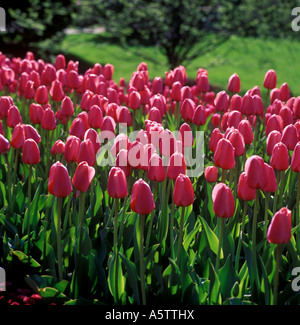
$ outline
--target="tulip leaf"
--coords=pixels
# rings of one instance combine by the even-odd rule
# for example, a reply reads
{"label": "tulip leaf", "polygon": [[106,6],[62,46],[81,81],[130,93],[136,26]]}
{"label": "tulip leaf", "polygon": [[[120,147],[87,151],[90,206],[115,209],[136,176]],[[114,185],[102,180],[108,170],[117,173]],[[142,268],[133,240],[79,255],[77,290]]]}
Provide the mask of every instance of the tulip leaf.
{"label": "tulip leaf", "polygon": [[[209,226],[203,217],[200,217],[202,223],[206,236],[210,248],[216,255],[218,251],[219,240],[216,235],[213,231]],[[221,247],[220,259],[224,258],[223,257],[223,251]]]}

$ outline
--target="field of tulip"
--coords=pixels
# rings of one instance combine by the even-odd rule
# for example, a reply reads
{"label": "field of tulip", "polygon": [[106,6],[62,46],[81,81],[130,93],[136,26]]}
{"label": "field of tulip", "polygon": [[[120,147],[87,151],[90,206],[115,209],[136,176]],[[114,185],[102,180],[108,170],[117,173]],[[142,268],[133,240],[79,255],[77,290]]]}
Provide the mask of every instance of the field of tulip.
{"label": "field of tulip", "polygon": [[[35,58],[29,51],[24,58],[0,56],[0,265],[6,273],[6,290],[0,291],[0,304],[113,305],[158,305],[171,304],[210,305],[299,305],[300,237],[299,223],[300,171],[300,97],[291,93],[288,84],[277,85],[277,76],[274,70],[267,71],[261,87],[256,85],[241,95],[241,80],[235,72],[228,78],[228,88],[217,92],[212,91],[207,69],[199,68],[193,85],[189,85],[185,68],[181,66],[167,72],[164,78],[149,79],[147,63],[139,63],[130,80],[114,80],[114,65],[97,63],[83,74],[78,73],[78,62],[68,61],[60,53],[52,63]],[[201,169],[194,173],[191,159]]]}

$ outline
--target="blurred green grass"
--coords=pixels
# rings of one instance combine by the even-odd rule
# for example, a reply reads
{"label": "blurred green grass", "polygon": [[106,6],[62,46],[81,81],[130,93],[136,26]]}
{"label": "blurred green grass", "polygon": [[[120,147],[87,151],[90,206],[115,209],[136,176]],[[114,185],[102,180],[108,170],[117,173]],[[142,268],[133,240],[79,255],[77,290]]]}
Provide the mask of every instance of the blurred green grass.
{"label": "blurred green grass", "polygon": [[[300,51],[300,42],[283,39],[270,40],[247,38],[233,36],[215,50],[199,57],[191,62],[187,65],[185,65],[188,77],[194,79],[200,67],[208,70],[209,79],[211,84],[222,88],[226,88],[230,76],[236,72],[241,78],[242,93],[256,85],[263,91],[263,82],[265,73],[269,69],[274,69],[277,73],[278,81],[277,86],[279,87],[283,82],[287,82],[291,90],[293,95],[300,93],[300,79],[299,77],[300,65],[299,55]],[[165,72],[169,70],[166,59],[159,50],[158,48],[141,46],[127,46],[123,47],[109,38],[107,34],[103,33],[99,34],[90,34],[81,33],[66,35],[62,42],[62,49],[64,53],[69,54],[79,59],[92,66],[95,62],[103,64],[110,63],[115,66],[114,80],[118,81],[120,77],[124,77],[128,81],[140,62],[146,62],[148,65],[149,75],[150,79],[159,76],[165,77]]]}

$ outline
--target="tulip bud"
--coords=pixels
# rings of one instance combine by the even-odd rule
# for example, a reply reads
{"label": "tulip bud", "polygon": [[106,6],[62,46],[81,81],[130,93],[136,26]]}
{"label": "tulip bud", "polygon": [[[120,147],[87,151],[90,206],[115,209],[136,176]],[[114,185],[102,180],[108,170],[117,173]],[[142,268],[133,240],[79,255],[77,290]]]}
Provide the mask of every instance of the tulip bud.
{"label": "tulip bud", "polygon": [[44,110],[43,108],[40,104],[32,103],[29,108],[29,115],[30,119],[33,124],[41,124],[43,118]]}
{"label": "tulip bud", "polygon": [[276,212],[271,220],[268,230],[267,237],[268,242],[276,244],[280,244],[287,243],[290,241],[291,237],[291,220],[292,214],[291,210],[290,210],[286,208],[281,208],[280,210]]}
{"label": "tulip bud", "polygon": [[204,93],[205,92],[209,92],[210,88],[209,81],[207,74],[203,73],[197,73],[196,82],[196,83],[198,87],[200,92]]}
{"label": "tulip bud", "polygon": [[179,174],[176,179],[173,194],[173,199],[174,203],[178,206],[182,206],[186,207],[192,204],[193,204],[194,198],[194,191],[192,183],[189,177],[183,174]]}
{"label": "tulip bud", "polygon": [[124,171],[121,168],[117,167],[112,167],[109,173],[108,181],[107,186],[107,190],[110,197],[115,198],[123,198],[127,196],[128,195],[127,182],[126,175]]}
{"label": "tulip bud", "polygon": [[156,121],[157,123],[161,123],[162,121],[161,113],[159,109],[155,107],[152,107],[149,111],[149,120]]}
{"label": "tulip bud", "polygon": [[274,130],[275,131],[271,131],[268,136],[266,141],[267,147],[267,153],[270,157],[272,154],[272,152],[275,145],[276,144],[279,142],[281,142],[281,138],[282,138],[281,132]]}
{"label": "tulip bud", "polygon": [[290,90],[288,85],[286,82],[282,84],[280,88],[280,99],[285,102],[290,98]]}
{"label": "tulip bud", "polygon": [[70,127],[69,134],[77,137],[81,140],[83,140],[84,136],[85,133],[87,129],[86,127],[83,119],[79,117],[78,117],[73,120],[71,125]]}
{"label": "tulip bud", "polygon": [[293,153],[291,163],[291,169],[295,172],[300,173],[300,142],[298,142],[295,147]]}
{"label": "tulip bud", "polygon": [[229,106],[229,97],[226,91],[219,91],[221,92],[217,93],[214,103],[215,103],[216,110],[220,112],[226,112],[228,110]]}
{"label": "tulip bud", "polygon": [[41,125],[42,125],[42,128],[46,130],[52,130],[56,129],[56,120],[55,115],[51,108],[47,108],[44,112]]}
{"label": "tulip bud", "polygon": [[296,127],[292,124],[290,124],[285,127],[282,134],[281,142],[282,142],[287,146],[288,150],[294,150],[294,148],[298,141],[297,142],[297,138],[298,136]]}
{"label": "tulip bud", "polygon": [[49,96],[47,88],[45,85],[42,85],[38,87],[35,94],[35,101],[39,104],[43,105],[48,103]]}
{"label": "tulip bud", "polygon": [[212,183],[213,183],[217,182],[218,178],[218,168],[214,166],[208,166],[205,168],[204,175],[204,176],[207,182]]}
{"label": "tulip bud", "polygon": [[150,157],[149,161],[148,170],[148,176],[149,180],[153,181],[160,182],[164,181],[166,177],[165,171],[165,167],[163,166],[163,162],[161,157],[157,154],[155,153]]}
{"label": "tulip bud", "polygon": [[179,81],[172,83],[171,97],[173,101],[175,101],[180,102],[181,100],[181,93],[182,85]]}
{"label": "tulip bud", "polygon": [[82,161],[86,161],[90,166],[94,166],[96,161],[94,146],[91,140],[90,139],[86,139],[81,142],[78,155],[77,162],[79,165]]}
{"label": "tulip bud", "polygon": [[265,164],[265,170],[267,181],[266,186],[262,189],[263,191],[268,193],[272,193],[276,192],[278,187],[276,177],[275,172],[272,166],[271,166],[266,163]]}
{"label": "tulip bud", "polygon": [[23,145],[23,154],[22,158],[24,163],[27,164],[34,165],[39,163],[40,161],[40,152],[37,143],[32,139],[26,139]]}
{"label": "tulip bud", "polygon": [[55,196],[58,197],[65,197],[69,195],[72,191],[72,186],[70,177],[67,168],[59,162],[56,162],[51,166],[49,174],[48,185],[48,190],[50,194]]}
{"label": "tulip bud", "polygon": [[250,122],[247,120],[242,120],[238,125],[238,129],[243,136],[244,137],[245,145],[248,145],[252,143],[254,139],[254,136],[252,128]]}
{"label": "tulip bud", "polygon": [[177,176],[180,174],[186,174],[186,165],[185,158],[183,154],[179,152],[175,152],[170,157],[167,169],[167,177],[171,179],[176,180]]}
{"label": "tulip bud", "polygon": [[206,122],[207,118],[205,112],[205,111],[202,106],[203,105],[199,105],[195,108],[192,120],[192,123],[199,126],[200,125],[204,125]]}
{"label": "tulip bud", "polygon": [[265,77],[263,84],[263,86],[267,89],[272,89],[276,87],[277,80],[277,76],[275,71],[271,69],[266,72]]}
{"label": "tulip bud", "polygon": [[228,91],[234,93],[239,93],[241,89],[241,84],[239,76],[235,73],[234,74],[230,76],[228,83]]}
{"label": "tulip bud", "polygon": [[264,159],[257,155],[253,155],[247,159],[245,165],[245,172],[246,172],[248,176],[247,181],[249,187],[253,189],[262,189],[266,186],[267,182],[265,170],[265,164]]}
{"label": "tulip bud", "polygon": [[69,117],[73,115],[74,113],[74,108],[73,103],[70,97],[69,96],[65,96],[62,101],[61,108],[60,113],[61,111],[61,114],[67,117]]}
{"label": "tulip bud", "polygon": [[270,164],[274,169],[280,171],[284,171],[288,169],[289,167],[289,156],[288,149],[284,143],[280,142],[273,147],[270,163]]}
{"label": "tulip bud", "polygon": [[10,144],[8,140],[1,134],[0,135],[0,154],[2,154],[9,151],[10,149]]}
{"label": "tulip bud", "polygon": [[180,126],[179,131],[178,140],[182,141],[184,147],[191,147],[193,144],[193,136],[191,128],[188,123],[184,123]]}
{"label": "tulip bud", "polygon": [[103,68],[102,72],[106,80],[111,80],[114,72],[114,66],[111,64],[107,63]]}
{"label": "tulip bud", "polygon": [[96,129],[100,129],[102,125],[103,118],[103,114],[101,109],[99,106],[95,105],[93,105],[90,109],[88,114],[88,118],[89,126],[92,128]]}
{"label": "tulip bud", "polygon": [[213,207],[214,212],[218,218],[229,218],[233,216],[235,211],[235,205],[233,195],[230,189],[226,184],[222,183],[218,183],[218,184],[214,186],[212,193]]}
{"label": "tulip bud", "polygon": [[271,131],[276,130],[280,132],[282,132],[283,128],[283,121],[280,115],[272,114],[268,119],[266,126],[266,135],[268,136]]}
{"label": "tulip bud", "polygon": [[79,151],[81,142],[79,138],[75,136],[71,135],[66,139],[65,146],[64,157],[66,161],[66,162],[70,163],[71,162],[77,162],[78,158]]}
{"label": "tulip bud", "polygon": [[23,126],[24,131],[25,139],[33,139],[36,143],[40,143],[41,141],[41,137],[35,128],[32,125],[26,124],[21,125]]}
{"label": "tulip bud", "polygon": [[61,140],[60,139],[56,141],[55,142],[52,147],[50,151],[51,155],[56,155],[60,154],[60,155],[64,154],[65,147],[65,143]]}
{"label": "tulip bud", "polygon": [[20,123],[16,125],[13,131],[12,137],[11,140],[11,146],[16,149],[18,149],[22,148],[25,141],[25,133],[23,127],[24,126]]}
{"label": "tulip bud", "polygon": [[129,107],[134,110],[136,110],[140,108],[141,106],[141,98],[140,94],[136,91],[132,91],[129,96]]}
{"label": "tulip bud", "polygon": [[121,149],[117,155],[115,163],[115,166],[121,168],[125,173],[126,177],[128,177],[131,173],[132,170],[130,164],[129,166],[128,157],[128,150],[122,149]]}
{"label": "tulip bud", "polygon": [[57,79],[52,82],[51,87],[49,91],[49,93],[53,100],[58,102],[62,101],[65,96],[63,89],[62,83],[58,80]]}
{"label": "tulip bud", "polygon": [[155,204],[150,186],[142,179],[141,178],[133,184],[131,195],[131,202],[130,204],[131,210],[141,215],[147,215],[151,213],[155,208]]}
{"label": "tulip bud", "polygon": [[194,114],[195,104],[193,100],[189,98],[187,98],[183,100],[180,107],[180,113],[184,121],[188,122],[192,122],[193,116]]}
{"label": "tulip bud", "polygon": [[17,125],[17,124],[22,123],[22,119],[18,108],[14,105],[12,105],[9,109],[7,115],[7,120],[6,122],[8,127],[13,128]]}
{"label": "tulip bud", "polygon": [[248,182],[248,176],[246,172],[242,172],[239,178],[238,184],[238,188],[237,193],[239,198],[245,201],[250,201],[255,199],[256,197],[256,190],[252,188],[249,187]]}
{"label": "tulip bud", "polygon": [[235,150],[234,149],[234,154],[237,158],[237,156],[241,156],[244,154],[245,150],[245,144],[243,135],[240,133],[238,129],[233,128],[228,134],[226,137],[231,143],[233,146]]}
{"label": "tulip bud", "polygon": [[115,137],[115,131],[116,125],[115,121],[112,117],[108,116],[105,116],[103,119],[101,129],[101,134],[100,134],[102,139],[111,139]]}
{"label": "tulip bud", "polygon": [[224,138],[224,136],[222,132],[217,128],[216,128],[212,131],[209,143],[209,149],[213,152],[215,152],[217,145],[220,139]]}
{"label": "tulip bud", "polygon": [[10,107],[14,105],[14,103],[12,97],[8,96],[1,96],[0,99],[0,117],[2,118],[7,117],[8,111]]}
{"label": "tulip bud", "polygon": [[116,116],[117,114],[117,120],[119,124],[126,124],[127,126],[131,126],[132,124],[132,119],[130,111],[126,106],[119,106],[117,109]]}
{"label": "tulip bud", "polygon": [[90,186],[92,180],[95,174],[95,169],[89,165],[86,161],[81,161],[78,165],[72,179],[72,182],[75,188],[81,192],[87,192]]}
{"label": "tulip bud", "polygon": [[227,170],[233,168],[235,165],[235,150],[232,144],[228,139],[223,138],[221,139],[220,139],[216,147],[216,149],[214,153],[214,162],[216,166]]}

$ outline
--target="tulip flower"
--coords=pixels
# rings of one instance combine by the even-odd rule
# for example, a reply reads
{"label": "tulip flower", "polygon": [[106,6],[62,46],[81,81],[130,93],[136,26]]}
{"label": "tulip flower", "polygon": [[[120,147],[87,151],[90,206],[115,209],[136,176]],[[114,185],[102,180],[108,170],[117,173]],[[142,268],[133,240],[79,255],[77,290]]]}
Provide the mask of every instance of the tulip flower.
{"label": "tulip flower", "polygon": [[63,155],[65,150],[65,144],[62,140],[58,139],[53,145],[50,151],[51,155]]}
{"label": "tulip flower", "polygon": [[140,215],[140,274],[141,284],[142,300],[142,304],[145,305],[146,301],[144,282],[145,281],[144,276],[144,254],[143,241],[144,241],[143,237],[144,232],[145,216],[151,213],[155,208],[155,204],[152,192],[150,187],[143,179],[139,179],[139,180],[135,182],[132,188],[131,197],[131,201],[130,206],[132,210]]}
{"label": "tulip flower", "polygon": [[214,164],[222,169],[222,182],[224,182],[225,178],[225,174],[226,170],[232,169],[235,165],[235,150],[232,144],[228,139],[223,138],[221,139],[220,139],[216,147],[216,149],[214,153]]}
{"label": "tulip flower", "polygon": [[44,111],[43,107],[40,104],[32,103],[29,108],[29,115],[30,119],[33,124],[41,124],[42,122]]}
{"label": "tulip flower", "polygon": [[157,182],[161,182],[165,180],[166,178],[165,168],[164,168],[162,159],[158,154],[154,153],[150,158],[148,168],[148,176],[149,180]]}
{"label": "tulip flower", "polygon": [[173,83],[172,86],[171,94],[172,100],[177,101],[175,102],[180,102],[181,100],[181,94],[182,84],[178,81],[177,81]]}
{"label": "tulip flower", "polygon": [[16,125],[13,131],[11,141],[11,146],[16,149],[18,149],[22,148],[25,140],[25,134],[23,126],[20,122],[19,124]]}
{"label": "tulip flower", "polygon": [[124,171],[119,167],[112,167],[109,174],[107,186],[108,194],[113,198],[125,198],[128,194],[127,184],[126,175]]}
{"label": "tulip flower", "polygon": [[169,179],[176,180],[177,176],[180,174],[186,174],[186,165],[185,158],[183,154],[178,152],[174,152],[176,153],[172,154],[169,160],[167,168],[167,176]]}
{"label": "tulip flower", "polygon": [[285,144],[289,151],[290,150],[294,150],[294,148],[298,141],[297,140],[297,131],[296,127],[292,124],[291,124],[289,125],[288,125],[283,129],[281,141],[282,142]]}
{"label": "tulip flower", "polygon": [[229,97],[227,93],[223,90],[219,92],[218,92],[215,99],[215,106],[217,111],[222,112],[226,112],[228,110],[230,102],[229,101]]}
{"label": "tulip flower", "polygon": [[61,221],[62,199],[68,196],[72,191],[72,185],[70,177],[67,168],[58,161],[51,166],[49,174],[48,185],[48,190],[50,194],[57,197],[57,252],[58,260],[59,280],[62,280],[63,276],[62,265],[62,258],[61,235]]}
{"label": "tulip flower", "polygon": [[255,199],[256,195],[256,190],[248,186],[248,176],[246,172],[242,172],[239,178],[238,185],[238,196],[241,200],[246,201],[250,201]]}
{"label": "tulip flower", "polygon": [[87,128],[83,119],[79,117],[76,117],[72,122],[69,130],[69,134],[77,137],[81,140],[85,139],[84,138],[84,135],[88,127]]}
{"label": "tulip flower", "polygon": [[52,109],[50,108],[46,108],[44,112],[41,124],[43,129],[50,131],[56,129],[56,122],[55,115]]}
{"label": "tulip flower", "polygon": [[187,98],[183,100],[180,107],[180,112],[181,116],[185,122],[192,122],[193,117],[195,108],[195,104],[193,100],[189,98]]}
{"label": "tulip flower", "polygon": [[40,161],[40,152],[37,143],[32,139],[26,139],[23,145],[23,161],[25,164],[34,165],[38,164]]}
{"label": "tulip flower", "polygon": [[117,109],[116,116],[117,114],[117,120],[119,124],[126,124],[127,126],[131,126],[132,124],[132,119],[130,111],[127,106],[119,106]]}
{"label": "tulip flower", "polygon": [[224,136],[220,129],[216,128],[212,131],[209,142],[209,149],[213,152],[215,152],[217,145],[220,139],[224,138]]}
{"label": "tulip flower", "polygon": [[102,125],[103,118],[103,114],[101,108],[99,107],[100,106],[94,105],[90,108],[88,115],[88,122],[90,127],[96,129],[100,129]]}
{"label": "tulip flower", "polygon": [[207,119],[204,108],[203,109],[202,105],[199,105],[195,108],[194,113],[192,120],[192,123],[198,126],[203,125],[205,124]]}
{"label": "tulip flower", "polygon": [[215,269],[218,273],[219,268],[220,256],[223,238],[224,229],[225,223],[225,218],[230,218],[234,215],[235,209],[235,205],[233,195],[229,187],[225,184],[221,182],[214,186],[212,193],[213,207],[214,212],[218,218],[218,222],[221,222],[221,226],[219,242],[216,262]]}
{"label": "tulip flower", "polygon": [[182,141],[183,146],[186,147],[192,147],[193,143],[193,136],[191,128],[188,123],[184,123],[180,126],[179,131],[179,135],[178,137],[180,141]]}
{"label": "tulip flower", "polygon": [[161,113],[159,109],[155,107],[152,107],[149,111],[149,120],[156,121],[157,123],[161,123],[162,121]]}
{"label": "tulip flower", "polygon": [[287,146],[282,142],[278,142],[273,148],[271,158],[270,163],[273,168],[278,171],[284,171],[288,169],[289,167],[289,155]]}
{"label": "tulip flower", "polygon": [[205,168],[204,175],[204,176],[207,182],[212,183],[213,183],[217,182],[218,178],[218,168],[214,166],[208,166]]}
{"label": "tulip flower", "polygon": [[47,104],[49,99],[49,96],[47,87],[44,85],[42,85],[38,87],[35,94],[35,99],[36,103],[40,104],[41,105]]}
{"label": "tulip flower", "polygon": [[75,136],[71,135],[66,139],[65,146],[64,157],[67,163],[76,162],[77,162],[78,158],[79,151],[81,142],[79,138]]}
{"label": "tulip flower", "polygon": [[275,131],[271,131],[267,137],[266,143],[267,147],[266,146],[267,153],[270,157],[272,154],[272,152],[274,147],[277,143],[281,142],[282,135],[280,131],[274,130]]}
{"label": "tulip flower", "polygon": [[274,280],[274,285],[273,304],[276,305],[277,301],[279,270],[280,258],[281,248],[282,244],[288,243],[291,238],[291,222],[292,214],[291,210],[286,208],[282,208],[275,213],[272,219],[268,229],[267,238],[268,242],[275,244],[277,244],[276,259],[276,266]]}
{"label": "tulip flower", "polygon": [[60,109],[61,114],[67,117],[71,117],[74,113],[74,106],[72,101],[70,97],[69,96],[65,96],[62,101],[61,106],[61,111]]}
{"label": "tulip flower", "polygon": [[78,165],[79,164],[83,161],[86,161],[89,165],[90,166],[94,166],[96,162],[95,152],[94,150],[94,146],[91,140],[89,139],[85,139],[87,140],[83,140],[80,144],[77,160]]}
{"label": "tulip flower", "polygon": [[297,214],[296,215],[296,225],[300,224],[299,223],[300,217],[300,209],[299,205],[300,197],[300,142],[298,142],[295,147],[293,153],[291,163],[291,169],[292,171],[297,173],[297,183],[296,210]]}
{"label": "tulip flower", "polygon": [[20,114],[19,109],[14,105],[12,105],[8,110],[7,116],[7,120],[6,122],[8,127],[13,128],[17,125],[17,124],[22,123],[22,118]]}
{"label": "tulip flower", "polygon": [[228,91],[234,93],[239,93],[241,89],[241,84],[239,76],[235,73],[234,74],[230,76],[228,83]]}
{"label": "tulip flower", "polygon": [[277,80],[277,76],[275,71],[272,69],[271,69],[266,72],[265,77],[263,84],[263,85],[266,89],[270,90],[276,87]]}
{"label": "tulip flower", "polygon": [[65,96],[63,89],[63,87],[62,83],[58,80],[57,79],[52,82],[51,87],[49,91],[50,96],[51,96],[54,101],[58,102],[62,101]]}
{"label": "tulip flower", "polygon": [[3,118],[7,117],[8,111],[10,107],[14,105],[14,104],[13,100],[11,96],[1,96],[0,99],[0,117]]}
{"label": "tulip flower", "polygon": [[1,133],[0,136],[0,154],[3,154],[9,151],[10,149],[10,145],[9,140],[7,140]]}
{"label": "tulip flower", "polygon": [[266,136],[268,136],[270,132],[276,130],[280,132],[284,131],[283,130],[283,121],[281,116],[280,115],[272,114],[268,119],[266,126]]}
{"label": "tulip flower", "polygon": [[105,116],[103,119],[101,128],[101,132],[100,135],[102,139],[111,139],[115,137],[115,133],[116,123],[114,119],[110,116]]}
{"label": "tulip flower", "polygon": [[[177,260],[179,263],[180,259],[180,254],[182,243],[183,232],[184,220],[185,207],[189,206],[189,205],[193,204],[194,198],[194,191],[192,183],[189,177],[183,174],[179,174],[175,182],[173,194],[173,201],[178,207],[180,206],[182,207],[180,223],[179,230],[179,236],[177,250]],[[170,231],[171,229],[170,236],[173,232],[173,225],[174,221],[172,218],[170,228]],[[172,237],[171,242],[173,242],[173,238]]]}

